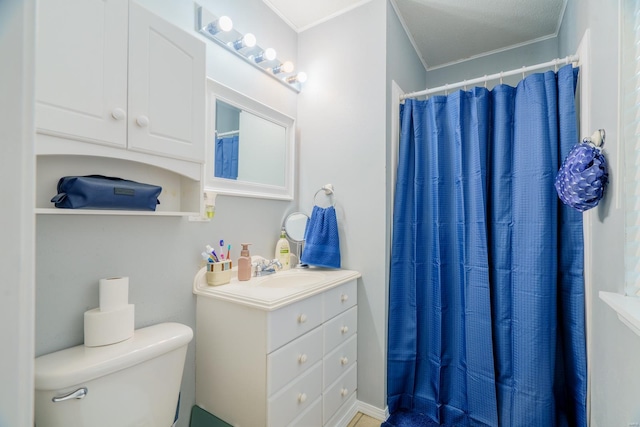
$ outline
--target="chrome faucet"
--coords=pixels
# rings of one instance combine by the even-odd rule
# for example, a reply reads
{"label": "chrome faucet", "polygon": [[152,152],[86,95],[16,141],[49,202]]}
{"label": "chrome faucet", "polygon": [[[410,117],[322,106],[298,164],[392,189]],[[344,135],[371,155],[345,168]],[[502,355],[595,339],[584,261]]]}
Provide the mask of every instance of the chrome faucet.
{"label": "chrome faucet", "polygon": [[268,275],[275,273],[277,270],[282,269],[282,264],[276,259],[271,260],[261,259],[253,264],[255,275],[257,277]]}

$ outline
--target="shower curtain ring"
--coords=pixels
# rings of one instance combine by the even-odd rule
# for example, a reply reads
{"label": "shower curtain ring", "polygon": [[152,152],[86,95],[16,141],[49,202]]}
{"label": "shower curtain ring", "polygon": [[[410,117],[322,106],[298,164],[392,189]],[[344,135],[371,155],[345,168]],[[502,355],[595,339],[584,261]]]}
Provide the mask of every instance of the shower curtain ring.
{"label": "shower curtain ring", "polygon": [[503,82],[503,71],[501,71],[500,74],[500,83],[502,86]]}
{"label": "shower curtain ring", "polygon": [[525,76],[525,66],[523,66],[522,69],[522,77],[524,80]]}
{"label": "shower curtain ring", "polygon": [[485,73],[484,78],[484,87],[486,90],[487,86],[487,82],[488,83],[487,79],[487,75]]}

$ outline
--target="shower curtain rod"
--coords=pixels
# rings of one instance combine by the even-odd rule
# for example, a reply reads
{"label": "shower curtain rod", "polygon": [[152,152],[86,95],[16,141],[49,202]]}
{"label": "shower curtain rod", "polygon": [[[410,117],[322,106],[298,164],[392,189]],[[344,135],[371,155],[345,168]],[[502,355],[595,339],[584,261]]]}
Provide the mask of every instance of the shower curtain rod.
{"label": "shower curtain rod", "polygon": [[400,101],[411,98],[428,95],[439,92],[447,91],[451,89],[455,89],[466,86],[498,79],[502,80],[503,77],[510,76],[550,67],[555,66],[577,62],[579,61],[579,55],[572,55],[564,58],[558,58],[547,62],[508,71],[497,73],[455,83],[406,94],[400,96]]}
{"label": "shower curtain rod", "polygon": [[216,136],[218,137],[222,137],[234,135],[239,134],[240,131],[239,130],[236,130],[227,132],[219,133],[216,130]]}

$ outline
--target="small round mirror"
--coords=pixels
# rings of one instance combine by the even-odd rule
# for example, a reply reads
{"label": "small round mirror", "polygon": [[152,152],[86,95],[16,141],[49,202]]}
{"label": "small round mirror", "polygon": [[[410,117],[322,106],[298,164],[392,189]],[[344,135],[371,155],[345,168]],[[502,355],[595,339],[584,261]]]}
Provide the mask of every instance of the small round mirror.
{"label": "small round mirror", "polygon": [[299,212],[295,212],[288,215],[284,221],[284,225],[285,231],[290,240],[297,242],[302,242],[304,239],[304,235],[307,222],[309,218],[305,213]]}

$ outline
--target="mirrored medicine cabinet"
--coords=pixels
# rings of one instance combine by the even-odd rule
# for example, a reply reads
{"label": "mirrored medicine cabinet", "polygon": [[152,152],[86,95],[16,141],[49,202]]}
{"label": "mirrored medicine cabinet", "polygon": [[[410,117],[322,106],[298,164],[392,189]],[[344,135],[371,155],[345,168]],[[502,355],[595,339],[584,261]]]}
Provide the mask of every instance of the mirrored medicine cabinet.
{"label": "mirrored medicine cabinet", "polygon": [[208,105],[207,158],[205,164],[205,189],[220,194],[239,196],[289,200],[293,200],[295,146],[294,141],[294,119],[211,79],[207,79]]}

